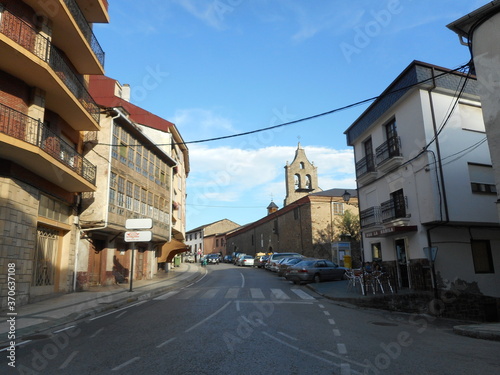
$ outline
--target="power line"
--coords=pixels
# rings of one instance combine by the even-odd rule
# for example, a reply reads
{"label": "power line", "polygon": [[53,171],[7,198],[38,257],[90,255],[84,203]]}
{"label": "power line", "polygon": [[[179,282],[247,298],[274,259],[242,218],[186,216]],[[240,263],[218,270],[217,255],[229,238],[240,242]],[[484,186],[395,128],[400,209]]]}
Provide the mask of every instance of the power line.
{"label": "power line", "polygon": [[[164,144],[155,144],[155,146],[169,146],[187,144],[203,143],[239,137],[266,131],[295,124],[302,122],[307,121],[342,111],[356,107],[390,95],[400,91],[403,91],[408,89],[436,79],[445,75],[460,71],[470,65],[470,60],[469,62],[454,69],[437,75],[410,85],[388,92],[384,94],[366,99],[321,113],[305,117],[295,120],[264,128],[261,128],[250,131],[229,135],[184,142],[175,142]],[[103,146],[126,147],[143,147],[143,145],[132,145],[112,144],[100,143],[98,144]]]}

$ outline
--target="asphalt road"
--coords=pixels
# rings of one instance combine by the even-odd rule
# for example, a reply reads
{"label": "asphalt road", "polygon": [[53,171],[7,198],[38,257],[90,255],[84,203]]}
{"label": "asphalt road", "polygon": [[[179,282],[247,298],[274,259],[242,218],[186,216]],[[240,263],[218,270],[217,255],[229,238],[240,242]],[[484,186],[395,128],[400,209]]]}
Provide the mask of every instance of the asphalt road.
{"label": "asphalt road", "polygon": [[319,296],[304,286],[296,286],[265,270],[221,264],[207,266],[208,274],[196,283],[149,300],[137,303],[78,322],[18,348],[16,355],[16,368],[9,368],[5,352],[0,359],[0,373],[39,374],[168,374],[176,375],[251,374],[341,374],[441,374],[500,374],[500,343],[459,336],[452,333],[452,323],[438,322],[429,317],[393,313],[342,306]]}

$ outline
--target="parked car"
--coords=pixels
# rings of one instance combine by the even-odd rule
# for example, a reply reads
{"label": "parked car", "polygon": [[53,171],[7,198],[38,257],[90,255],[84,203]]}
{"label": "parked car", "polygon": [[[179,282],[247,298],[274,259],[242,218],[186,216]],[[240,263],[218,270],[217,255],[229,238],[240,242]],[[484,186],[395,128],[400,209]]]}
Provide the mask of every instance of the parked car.
{"label": "parked car", "polygon": [[219,254],[208,254],[207,257],[207,263],[210,264],[216,264],[218,265],[220,261]]}
{"label": "parked car", "polygon": [[325,259],[314,259],[312,260],[304,260],[290,267],[288,271],[285,275],[285,278],[295,284],[299,284],[303,282],[317,282],[332,280],[340,280],[344,278],[347,268],[338,266],[337,264]]}
{"label": "parked car", "polygon": [[253,256],[249,255],[245,255],[238,258],[237,266],[253,266],[254,264],[254,260]]}
{"label": "parked car", "polygon": [[277,262],[281,259],[288,257],[295,257],[293,256],[301,257],[302,255],[298,253],[274,253],[270,255],[265,267],[267,269],[273,272],[277,272]]}
{"label": "parked car", "polygon": [[233,263],[236,265],[238,265],[239,260],[242,256],[243,257],[247,255],[243,253],[238,253],[233,260]]}
{"label": "parked car", "polygon": [[195,262],[195,258],[194,255],[190,254],[186,256],[185,261],[186,262],[190,263],[194,263]]}
{"label": "parked car", "polygon": [[225,257],[224,255],[223,262],[226,263],[232,263],[233,261],[233,257],[230,255],[226,255]]}
{"label": "parked car", "polygon": [[265,265],[269,257],[268,255],[263,255],[265,256],[258,256],[254,258],[254,266],[255,266],[259,268],[263,268]]}
{"label": "parked car", "polygon": [[291,266],[292,266],[300,262],[306,258],[303,257],[292,257],[288,258],[283,258],[278,264],[278,268],[277,273],[279,277],[284,276]]}

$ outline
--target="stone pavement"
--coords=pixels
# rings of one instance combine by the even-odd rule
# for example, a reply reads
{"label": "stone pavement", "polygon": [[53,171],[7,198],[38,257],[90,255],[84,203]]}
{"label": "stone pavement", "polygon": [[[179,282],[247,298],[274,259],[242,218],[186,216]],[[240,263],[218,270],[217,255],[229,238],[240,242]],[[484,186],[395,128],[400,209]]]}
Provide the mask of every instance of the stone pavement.
{"label": "stone pavement", "polygon": [[[16,345],[33,338],[45,331],[53,331],[80,319],[85,318],[135,302],[148,299],[171,290],[182,288],[197,281],[206,274],[207,269],[196,264],[181,263],[180,267],[176,267],[165,273],[160,273],[151,280],[133,280],[133,291],[129,292],[129,283],[102,287],[94,287],[88,291],[66,294],[16,308],[15,323]],[[376,308],[380,306],[380,299],[394,298],[387,294],[383,295],[379,294],[363,296],[359,291],[347,290],[347,281],[335,281],[315,284],[307,284],[307,288],[329,299],[339,302],[357,306]],[[462,324],[454,327],[455,333],[472,337],[500,341],[500,323],[486,323],[484,324]],[[0,324],[0,350],[7,347],[9,330],[13,326],[7,321],[13,316],[2,310]],[[402,296],[400,291],[397,296]]]}

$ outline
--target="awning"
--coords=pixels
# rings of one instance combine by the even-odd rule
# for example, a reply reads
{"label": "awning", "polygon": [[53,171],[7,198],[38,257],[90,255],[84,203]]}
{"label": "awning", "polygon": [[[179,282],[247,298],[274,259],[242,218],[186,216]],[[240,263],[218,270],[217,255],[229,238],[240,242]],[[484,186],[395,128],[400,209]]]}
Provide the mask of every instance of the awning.
{"label": "awning", "polygon": [[161,255],[157,259],[158,263],[170,262],[173,258],[176,255],[183,252],[189,251],[189,247],[181,241],[174,239],[164,244],[161,248]]}
{"label": "awning", "polygon": [[395,227],[390,227],[370,232],[365,233],[365,237],[368,238],[381,237],[385,237],[397,234],[401,234],[407,232],[415,232],[418,230],[417,226],[393,226]]}

